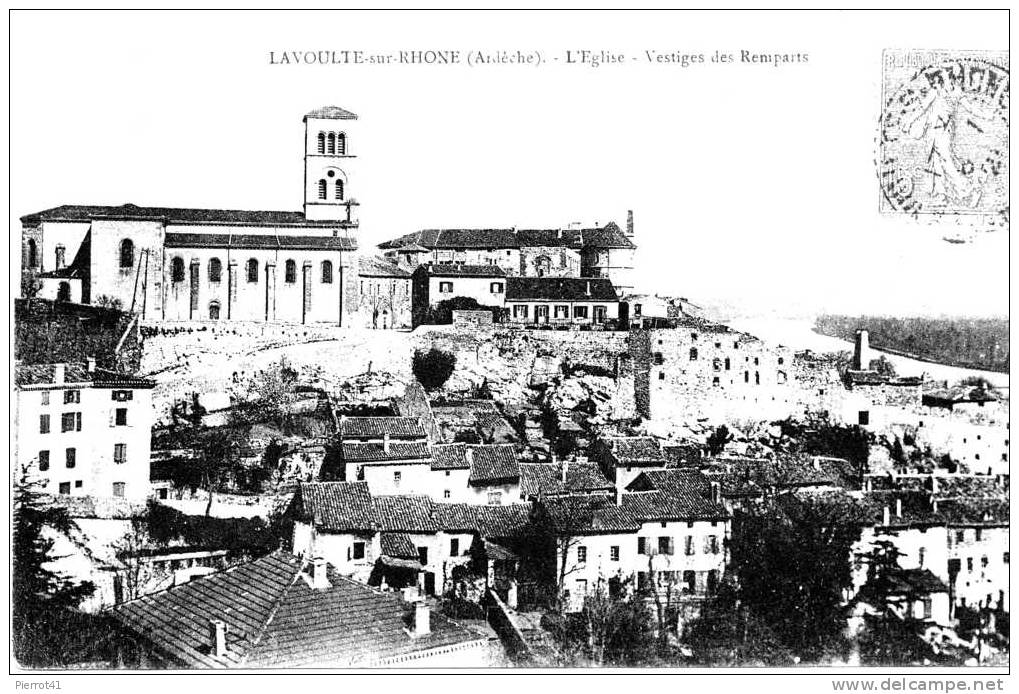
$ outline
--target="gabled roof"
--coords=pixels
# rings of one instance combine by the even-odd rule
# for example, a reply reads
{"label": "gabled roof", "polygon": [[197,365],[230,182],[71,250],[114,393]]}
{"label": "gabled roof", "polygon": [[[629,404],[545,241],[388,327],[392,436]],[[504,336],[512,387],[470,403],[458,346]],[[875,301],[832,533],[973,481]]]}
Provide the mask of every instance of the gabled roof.
{"label": "gabled roof", "polygon": [[505,301],[547,300],[552,301],[560,300],[567,301],[597,301],[614,302],[619,300],[610,278],[521,277],[508,277],[506,283]]}
{"label": "gabled roof", "polygon": [[668,462],[663,453],[658,440],[648,436],[634,436],[632,437],[605,437],[601,442],[611,451],[612,462],[617,466],[629,467],[642,466],[666,467]]}
{"label": "gabled roof", "polygon": [[164,244],[167,248],[204,248],[249,249],[304,250],[355,250],[357,247],[355,239],[345,236],[305,236],[266,234],[252,234],[194,233],[166,232]]}
{"label": "gabled roof", "polygon": [[348,417],[342,416],[339,422],[339,432],[341,437],[345,439],[381,439],[388,434],[391,438],[422,439],[426,437],[425,431],[417,417]]}
{"label": "gabled roof", "polygon": [[380,534],[380,548],[382,553],[390,557],[408,559],[417,559],[419,555],[417,549],[409,535],[402,533],[397,533],[385,532]]}
{"label": "gabled roof", "polygon": [[725,520],[730,516],[722,505],[712,502],[703,495],[694,493],[672,494],[662,491],[629,492],[622,495],[623,509],[634,518],[644,522],[653,521]]}
{"label": "gabled roof", "polygon": [[459,443],[453,443],[451,444],[440,444],[432,446],[432,459],[431,466],[433,470],[470,469],[470,464],[467,459],[467,444]]}
{"label": "gabled roof", "polygon": [[362,531],[373,531],[381,527],[367,483],[363,481],[337,482],[303,483],[299,485],[294,502],[294,507],[299,517],[311,520],[317,529],[335,532]]}
{"label": "gabled roof", "polygon": [[359,275],[365,277],[380,277],[406,279],[411,278],[411,272],[401,267],[396,263],[387,259],[374,256],[360,256],[358,260],[359,264]]}
{"label": "gabled roof", "polygon": [[78,205],[63,205],[23,216],[21,223],[31,226],[50,221],[75,222],[86,222],[98,219],[131,220],[151,221],[172,224],[213,224],[269,226],[343,227],[356,225],[339,221],[318,221],[306,219],[303,212],[285,211],[230,210],[189,208],[143,207],[128,203],[120,206]]}
{"label": "gabled roof", "polygon": [[372,502],[382,530],[390,532],[432,533],[442,530],[432,518],[430,497],[422,495],[383,495],[373,497]]}
{"label": "gabled roof", "polygon": [[576,249],[591,248],[635,248],[634,244],[615,223],[609,222],[605,227],[578,229],[498,229],[488,228],[466,229],[427,229],[405,235],[378,245],[383,249],[396,249],[413,243],[429,249],[514,249],[524,247],[559,247]]}
{"label": "gabled roof", "polygon": [[[479,646],[484,638],[437,613],[431,613],[431,634],[415,637],[410,634],[411,608],[397,594],[383,593],[338,575],[329,567],[327,588],[313,588],[309,567],[302,559],[283,552],[277,553],[116,606],[108,612],[113,619],[151,645],[160,655],[183,668],[264,668],[329,666],[338,667],[383,665],[393,659],[441,648]],[[226,654],[218,657],[213,648],[210,626],[212,620],[222,620],[226,626]]]}
{"label": "gabled roof", "polygon": [[521,491],[524,498],[557,496],[572,494],[586,494],[596,492],[611,492],[615,489],[613,483],[607,479],[595,463],[566,463],[566,482],[562,480],[563,463],[555,464],[520,464],[520,479]]}
{"label": "gabled roof", "polygon": [[[86,363],[69,363],[65,365],[63,383],[84,387],[112,388],[150,389],[155,387],[155,382],[129,374],[100,368],[89,371]],[[56,364],[19,364],[15,370],[15,382],[17,386],[39,386],[56,385]]]}
{"label": "gabled roof", "polygon": [[544,510],[550,522],[552,531],[562,535],[581,534],[605,534],[637,532],[643,523],[636,519],[622,506],[617,505],[615,498],[600,496],[587,496],[585,497],[562,497],[547,499],[537,502]]}
{"label": "gabled roof", "polygon": [[357,119],[357,115],[337,106],[325,106],[320,108],[312,110],[306,114],[303,119],[305,121],[309,118],[329,119],[350,120]]}
{"label": "gabled roof", "polygon": [[418,267],[415,273],[433,277],[470,277],[501,278],[506,276],[505,271],[498,265],[487,265],[427,264]]}
{"label": "gabled roof", "polygon": [[431,456],[427,444],[422,442],[392,441],[386,450],[384,443],[350,442],[344,441],[341,449],[343,460],[347,462],[385,462],[420,459],[429,460]]}
{"label": "gabled roof", "polygon": [[500,445],[469,445],[467,451],[467,456],[470,467],[469,485],[482,485],[520,479],[520,469],[512,443]]}

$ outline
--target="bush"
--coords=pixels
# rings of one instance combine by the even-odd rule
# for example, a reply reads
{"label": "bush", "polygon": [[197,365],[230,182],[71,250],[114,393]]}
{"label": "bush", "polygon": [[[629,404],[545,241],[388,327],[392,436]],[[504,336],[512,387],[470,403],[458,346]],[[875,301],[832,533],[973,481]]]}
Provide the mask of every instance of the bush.
{"label": "bush", "polygon": [[493,313],[493,322],[501,322],[506,312],[503,307],[480,304],[475,298],[458,296],[447,300],[440,301],[433,307],[428,309],[423,322],[429,324],[452,324],[452,311],[472,311],[485,310]]}
{"label": "bush", "polygon": [[413,356],[412,367],[413,374],[426,390],[430,391],[440,388],[451,377],[456,365],[456,359],[454,354],[443,351],[433,347],[426,352],[418,349]]}

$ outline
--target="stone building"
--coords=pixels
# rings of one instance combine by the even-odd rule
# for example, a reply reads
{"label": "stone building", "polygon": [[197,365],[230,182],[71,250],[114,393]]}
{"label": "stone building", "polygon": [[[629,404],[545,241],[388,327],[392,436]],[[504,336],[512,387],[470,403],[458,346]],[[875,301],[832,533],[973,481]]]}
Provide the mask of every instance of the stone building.
{"label": "stone building", "polygon": [[146,320],[235,320],[349,325],[358,311],[357,205],[350,190],[357,163],[356,115],[336,107],[325,107],[304,115],[304,206],[302,212],[147,207],[128,204],[119,206],[65,205],[22,216],[22,267],[27,286],[35,284],[43,297],[89,304],[117,301]]}
{"label": "stone building", "polygon": [[567,325],[601,325],[619,320],[619,302],[615,289],[610,280],[603,278],[517,277],[509,277],[506,281],[505,304],[508,312],[507,321],[516,324],[544,326]]}
{"label": "stone building", "polygon": [[375,329],[386,329],[409,328],[412,324],[412,291],[411,272],[386,258],[362,256],[359,259],[358,288],[360,314],[363,326]]}
{"label": "stone building", "polygon": [[506,273],[502,267],[492,264],[430,264],[418,266],[412,277],[413,322],[415,326],[429,321],[429,310],[437,307],[440,302],[452,300],[457,298],[474,299],[480,306],[499,308],[503,307],[506,288]]}

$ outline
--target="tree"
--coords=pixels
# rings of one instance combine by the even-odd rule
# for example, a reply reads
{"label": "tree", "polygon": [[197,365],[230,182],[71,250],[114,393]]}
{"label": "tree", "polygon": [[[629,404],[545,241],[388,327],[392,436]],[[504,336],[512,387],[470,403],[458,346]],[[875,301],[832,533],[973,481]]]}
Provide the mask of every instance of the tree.
{"label": "tree", "polygon": [[602,578],[598,580],[585,597],[582,615],[587,638],[587,652],[596,665],[615,664],[636,664],[643,660],[652,640],[648,613],[642,601],[632,589],[632,577],[624,580],[617,580],[614,585]]}
{"label": "tree", "polygon": [[872,370],[876,371],[880,375],[892,378],[897,376],[897,373],[893,363],[885,355],[881,355],[878,359],[871,360],[868,366]]}
{"label": "tree", "polygon": [[454,354],[433,347],[426,352],[422,350],[415,351],[412,362],[412,373],[427,391],[433,391],[445,384],[455,370],[456,358]]}
{"label": "tree", "polygon": [[118,298],[105,295],[101,295],[95,299],[94,305],[95,305],[101,308],[110,309],[119,311],[123,309],[123,302]]}
{"label": "tree", "polygon": [[267,420],[277,425],[286,433],[291,417],[291,409],[295,399],[294,388],[298,378],[298,372],[291,367],[284,357],[279,362],[256,374],[251,385],[251,391],[260,411],[266,416]]}
{"label": "tree", "polygon": [[126,601],[141,597],[144,585],[150,580],[151,576],[148,563],[142,561],[142,554],[145,550],[153,548],[157,544],[148,531],[146,524],[138,519],[132,519],[130,529],[111,545],[122,568],[118,573],[122,588],[122,601]]}
{"label": "tree", "polygon": [[720,666],[788,666],[794,664],[794,655],[768,625],[744,602],[740,600],[738,586],[731,581],[725,581],[721,586],[716,599],[705,603],[698,617],[689,624],[685,640],[692,645],[695,663],[702,665]]}
{"label": "tree", "polygon": [[706,443],[710,456],[717,456],[723,451],[727,443],[733,439],[726,425],[722,424],[713,431],[708,437]]}
{"label": "tree", "polygon": [[46,532],[71,535],[76,527],[66,510],[52,504],[29,477],[27,470],[21,469],[13,491],[12,602],[12,638],[15,658],[23,665],[40,667],[68,663],[68,641],[75,635],[67,633],[67,622],[72,610],[95,591],[92,582],[76,583],[50,566],[54,541]]}
{"label": "tree", "polygon": [[907,462],[906,454],[905,453],[902,442],[898,437],[895,437],[894,441],[891,447],[890,456],[891,459],[897,466],[902,467],[906,466]]}

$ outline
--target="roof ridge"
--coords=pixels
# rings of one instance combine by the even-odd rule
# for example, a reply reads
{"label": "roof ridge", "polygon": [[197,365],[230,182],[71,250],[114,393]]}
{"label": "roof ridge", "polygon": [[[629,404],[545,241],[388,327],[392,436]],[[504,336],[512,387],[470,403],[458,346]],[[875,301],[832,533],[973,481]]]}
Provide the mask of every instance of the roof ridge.
{"label": "roof ridge", "polygon": [[[296,570],[289,583],[274,602],[267,617],[264,621],[256,637],[252,640],[241,661],[246,662],[249,658],[252,652],[260,645],[262,640],[267,632],[269,626],[273,621],[289,591],[296,583],[301,576],[305,562],[303,557],[298,556],[298,561],[296,566]],[[267,556],[273,556],[283,553],[279,550]]]}

